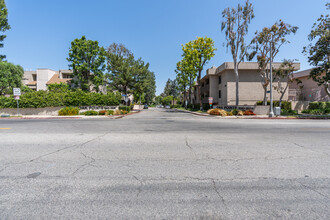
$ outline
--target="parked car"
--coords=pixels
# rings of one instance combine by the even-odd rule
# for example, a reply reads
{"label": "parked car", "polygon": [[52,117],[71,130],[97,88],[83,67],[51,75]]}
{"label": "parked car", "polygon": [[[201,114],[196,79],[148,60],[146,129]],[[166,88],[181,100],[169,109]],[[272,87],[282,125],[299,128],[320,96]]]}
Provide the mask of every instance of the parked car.
{"label": "parked car", "polygon": [[144,109],[148,109],[148,105],[146,103],[144,106]]}
{"label": "parked car", "polygon": [[170,109],[170,105],[166,105],[165,107],[166,109]]}

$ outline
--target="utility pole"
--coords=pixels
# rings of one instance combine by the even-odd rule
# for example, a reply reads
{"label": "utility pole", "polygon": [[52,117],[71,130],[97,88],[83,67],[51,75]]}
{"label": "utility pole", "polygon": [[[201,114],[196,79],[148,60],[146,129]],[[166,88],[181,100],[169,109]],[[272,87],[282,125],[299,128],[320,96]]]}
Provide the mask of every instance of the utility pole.
{"label": "utility pole", "polygon": [[273,106],[273,94],[272,83],[273,79],[272,72],[272,65],[273,59],[272,55],[273,49],[273,35],[270,43],[270,110],[269,117],[274,117]]}

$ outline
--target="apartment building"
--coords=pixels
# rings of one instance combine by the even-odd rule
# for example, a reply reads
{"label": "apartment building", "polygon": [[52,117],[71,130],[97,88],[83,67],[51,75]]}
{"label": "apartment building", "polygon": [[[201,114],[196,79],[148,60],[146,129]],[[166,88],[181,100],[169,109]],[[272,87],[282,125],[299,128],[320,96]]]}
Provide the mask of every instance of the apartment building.
{"label": "apartment building", "polygon": [[[213,67],[207,70],[205,76],[201,80],[201,85],[202,103],[208,103],[208,98],[213,96],[213,104],[221,106],[228,106],[235,105],[236,101],[236,84],[234,70],[234,62],[224,62],[221,66],[217,67]],[[258,101],[263,100],[264,94],[264,90],[261,84],[261,77],[259,73],[258,62],[244,62],[239,65],[239,105],[254,105]],[[273,100],[279,100],[281,94],[273,89]],[[199,97],[198,99],[197,89],[195,89],[195,103],[199,103]],[[274,63],[273,68],[275,69],[280,67],[281,63]],[[295,63],[294,65],[295,69],[300,70],[300,63]],[[283,100],[288,100],[288,92],[286,92],[284,96]],[[286,85],[285,79],[282,79],[282,86]],[[269,101],[269,93],[268,96]]]}
{"label": "apartment building", "polygon": [[294,73],[294,79],[298,79],[302,82],[298,84],[296,83],[292,83],[289,87],[289,100],[294,101],[330,101],[330,97],[327,94],[324,87],[323,86],[319,86],[312,78],[309,78],[310,73],[312,69],[309,69]]}
{"label": "apartment building", "polygon": [[47,90],[47,86],[50,84],[59,83],[70,83],[72,79],[72,70],[62,70],[56,71],[49,69],[38,69],[34,71],[24,71],[23,80],[22,78],[22,83],[32,89],[37,91],[42,90]]}

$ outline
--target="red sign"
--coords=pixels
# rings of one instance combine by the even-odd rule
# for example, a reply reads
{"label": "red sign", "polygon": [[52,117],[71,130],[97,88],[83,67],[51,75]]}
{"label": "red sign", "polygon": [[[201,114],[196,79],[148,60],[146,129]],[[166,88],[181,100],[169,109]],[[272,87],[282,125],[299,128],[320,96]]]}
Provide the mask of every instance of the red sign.
{"label": "red sign", "polygon": [[18,96],[14,96],[15,101],[16,100],[19,100],[21,98]]}

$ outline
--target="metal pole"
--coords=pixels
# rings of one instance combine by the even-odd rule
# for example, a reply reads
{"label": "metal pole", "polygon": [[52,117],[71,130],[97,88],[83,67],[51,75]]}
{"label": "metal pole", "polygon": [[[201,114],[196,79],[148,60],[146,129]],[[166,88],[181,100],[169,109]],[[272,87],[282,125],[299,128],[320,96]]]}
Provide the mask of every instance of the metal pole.
{"label": "metal pole", "polygon": [[17,99],[17,116],[19,116],[19,103]]}
{"label": "metal pole", "polygon": [[272,39],[270,43],[270,110],[269,117],[274,117],[273,106],[273,98],[272,83],[273,79],[272,72],[272,60],[273,62],[272,58],[273,42],[273,37],[272,35]]}

